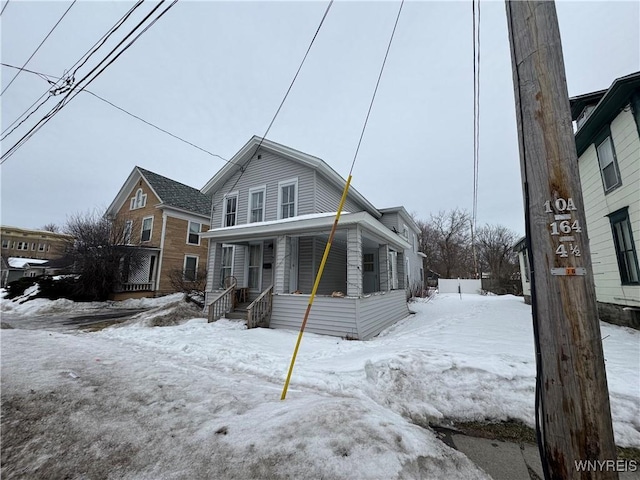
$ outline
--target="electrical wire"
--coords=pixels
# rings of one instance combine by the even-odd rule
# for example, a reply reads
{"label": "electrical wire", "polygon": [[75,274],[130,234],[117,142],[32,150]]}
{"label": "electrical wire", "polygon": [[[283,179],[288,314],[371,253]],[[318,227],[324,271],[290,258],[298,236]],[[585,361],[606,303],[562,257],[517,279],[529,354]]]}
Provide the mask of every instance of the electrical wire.
{"label": "electrical wire", "polygon": [[[314,35],[292,80],[282,100],[271,121],[249,159],[245,164],[240,166],[240,174],[228,192],[220,198],[220,202],[223,202],[226,196],[233,191],[242,177],[247,167],[262,144],[275,121],[291,90],[302,68],[313,45],[333,3],[334,0],[330,0],[330,1],[323,15]],[[213,212],[219,204],[211,206]]]}
{"label": "electrical wire", "polygon": [[0,12],[0,15],[1,17],[4,12],[6,8],[10,2],[10,0],[6,0],[6,1]]}
{"label": "electrical wire", "polygon": [[361,133],[354,156],[349,172],[349,176],[351,176],[359,151],[361,144],[368,122],[369,117],[372,109],[380,82],[386,63],[396,30],[402,9],[404,4],[404,0],[402,0],[396,17],[394,25],[387,47],[381,68],[379,73],[374,91],[371,100]]}
{"label": "electrical wire", "polygon": [[[46,101],[38,105],[35,110],[29,111],[43,98],[48,95],[47,102],[51,97],[61,93],[61,89],[57,84],[62,81],[62,85],[66,84],[69,85],[72,83],[72,78],[66,75],[60,78],[55,82],[50,82],[51,86],[37,99],[19,116],[8,126],[1,133],[6,137],[5,133],[26,115],[30,116],[34,114]],[[91,47],[70,67],[69,71],[78,65],[87,55],[91,56],[96,50],[96,46],[114,34],[138,7],[142,5],[143,0],[137,0],[139,1],[135,4]]]}
{"label": "electrical wire", "polygon": [[[169,6],[156,17],[104,66],[94,75],[91,79],[87,80],[117,49],[147,21],[164,2],[160,3],[155,7],[129,32],[103,60],[78,82],[72,90],[68,92],[60,102],[17,142],[6,152],[0,158],[0,165],[9,158],[45,124],[68,103],[101,74],[116,60],[143,34],[160,18],[176,4],[179,0],[174,0]],[[80,85],[86,80],[86,84],[81,86]]]}
{"label": "electrical wire", "polygon": [[475,275],[478,279],[478,272],[477,255],[475,241],[475,233],[477,229],[478,194],[479,176],[479,141],[480,119],[480,0],[472,0],[473,44],[473,196],[472,205],[471,228],[473,259]]}
{"label": "electrical wire", "polygon": [[[113,107],[134,118],[170,136],[204,152],[211,156],[219,158],[228,163],[233,163],[221,156],[213,153],[166,130],[134,114],[91,91],[84,89],[83,92],[89,94]],[[39,76],[49,82],[51,82],[50,78],[54,78],[59,80],[59,78],[43,73],[25,69],[22,70]],[[5,63],[0,63],[0,65],[12,68],[21,68]]]}
{"label": "electrical wire", "polygon": [[[60,18],[51,29],[35,50],[25,62],[22,67],[24,68],[35,55],[64,18],[70,10],[75,4],[77,0],[73,0],[73,1]],[[2,96],[15,80],[22,71],[18,71],[4,89],[0,92],[0,96]]]}

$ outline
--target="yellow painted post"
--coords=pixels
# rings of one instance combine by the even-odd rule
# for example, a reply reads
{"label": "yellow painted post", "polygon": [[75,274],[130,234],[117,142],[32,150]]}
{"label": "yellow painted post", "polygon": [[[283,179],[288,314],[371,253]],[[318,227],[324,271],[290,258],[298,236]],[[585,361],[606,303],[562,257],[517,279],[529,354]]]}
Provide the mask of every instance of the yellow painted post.
{"label": "yellow painted post", "polygon": [[350,174],[345,185],[340,203],[334,221],[317,274],[314,284],[300,329],[297,339],[287,376],[281,396],[281,400],[285,399],[298,351],[315,296],[318,288],[329,253],[340,216],[346,199],[352,176]]}

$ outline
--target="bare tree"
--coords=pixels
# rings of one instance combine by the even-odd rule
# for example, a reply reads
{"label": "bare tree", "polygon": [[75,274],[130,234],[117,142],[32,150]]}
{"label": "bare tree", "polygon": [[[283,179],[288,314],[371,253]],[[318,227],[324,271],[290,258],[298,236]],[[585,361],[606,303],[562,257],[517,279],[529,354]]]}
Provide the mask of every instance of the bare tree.
{"label": "bare tree", "polygon": [[54,233],[59,233],[60,231],[60,227],[57,225],[53,223],[47,223],[49,224],[45,224],[41,229],[42,231],[46,231]]}
{"label": "bare tree", "polygon": [[69,250],[74,266],[74,273],[79,274],[78,289],[78,296],[84,299],[100,301],[105,300],[123,278],[128,270],[136,268],[140,261],[139,251],[128,245],[128,239],[131,229],[131,223],[121,220],[109,219],[95,211],[85,213],[75,214],[68,219],[64,229],[67,234],[73,236],[74,240]]}
{"label": "bare tree", "polygon": [[441,211],[436,215],[431,214],[430,226],[433,231],[436,257],[434,267],[445,278],[453,278],[457,277],[466,278],[472,276],[473,268],[473,263],[470,238],[470,216],[466,211],[456,208],[447,212]]}
{"label": "bare tree", "polygon": [[485,225],[476,232],[476,242],[479,258],[483,271],[489,272],[492,279],[497,287],[504,288],[513,278],[519,269],[517,254],[513,250],[513,246],[518,238],[516,233],[501,225]]}

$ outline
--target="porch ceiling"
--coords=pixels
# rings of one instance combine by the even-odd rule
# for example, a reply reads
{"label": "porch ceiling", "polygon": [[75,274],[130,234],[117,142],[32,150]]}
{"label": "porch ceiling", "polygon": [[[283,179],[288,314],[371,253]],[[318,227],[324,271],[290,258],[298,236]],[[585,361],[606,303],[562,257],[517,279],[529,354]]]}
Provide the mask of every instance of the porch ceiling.
{"label": "porch ceiling", "polygon": [[[207,238],[213,241],[228,243],[238,243],[253,240],[266,239],[281,235],[297,236],[312,235],[320,233],[328,233],[333,225],[335,213],[325,213],[321,214],[305,215],[277,221],[252,223],[222,228],[213,229],[201,234],[201,238]],[[338,234],[347,227],[358,225],[363,229],[363,237],[388,244],[397,249],[408,249],[412,246],[399,235],[392,231],[366,212],[343,213],[340,218],[338,226]]]}

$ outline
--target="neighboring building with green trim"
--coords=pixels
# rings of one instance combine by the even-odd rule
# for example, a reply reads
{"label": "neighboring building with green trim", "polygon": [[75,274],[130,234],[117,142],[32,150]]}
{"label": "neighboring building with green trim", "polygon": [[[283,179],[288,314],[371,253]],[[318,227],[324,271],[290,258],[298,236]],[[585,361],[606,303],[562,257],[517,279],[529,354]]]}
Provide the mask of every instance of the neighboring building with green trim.
{"label": "neighboring building with green trim", "polygon": [[600,318],[606,321],[640,328],[640,271],[638,257],[640,246],[640,71],[630,75],[616,79],[609,89],[575,97],[570,99],[573,120],[577,122],[577,130],[575,135],[580,175],[592,260],[597,299]]}

